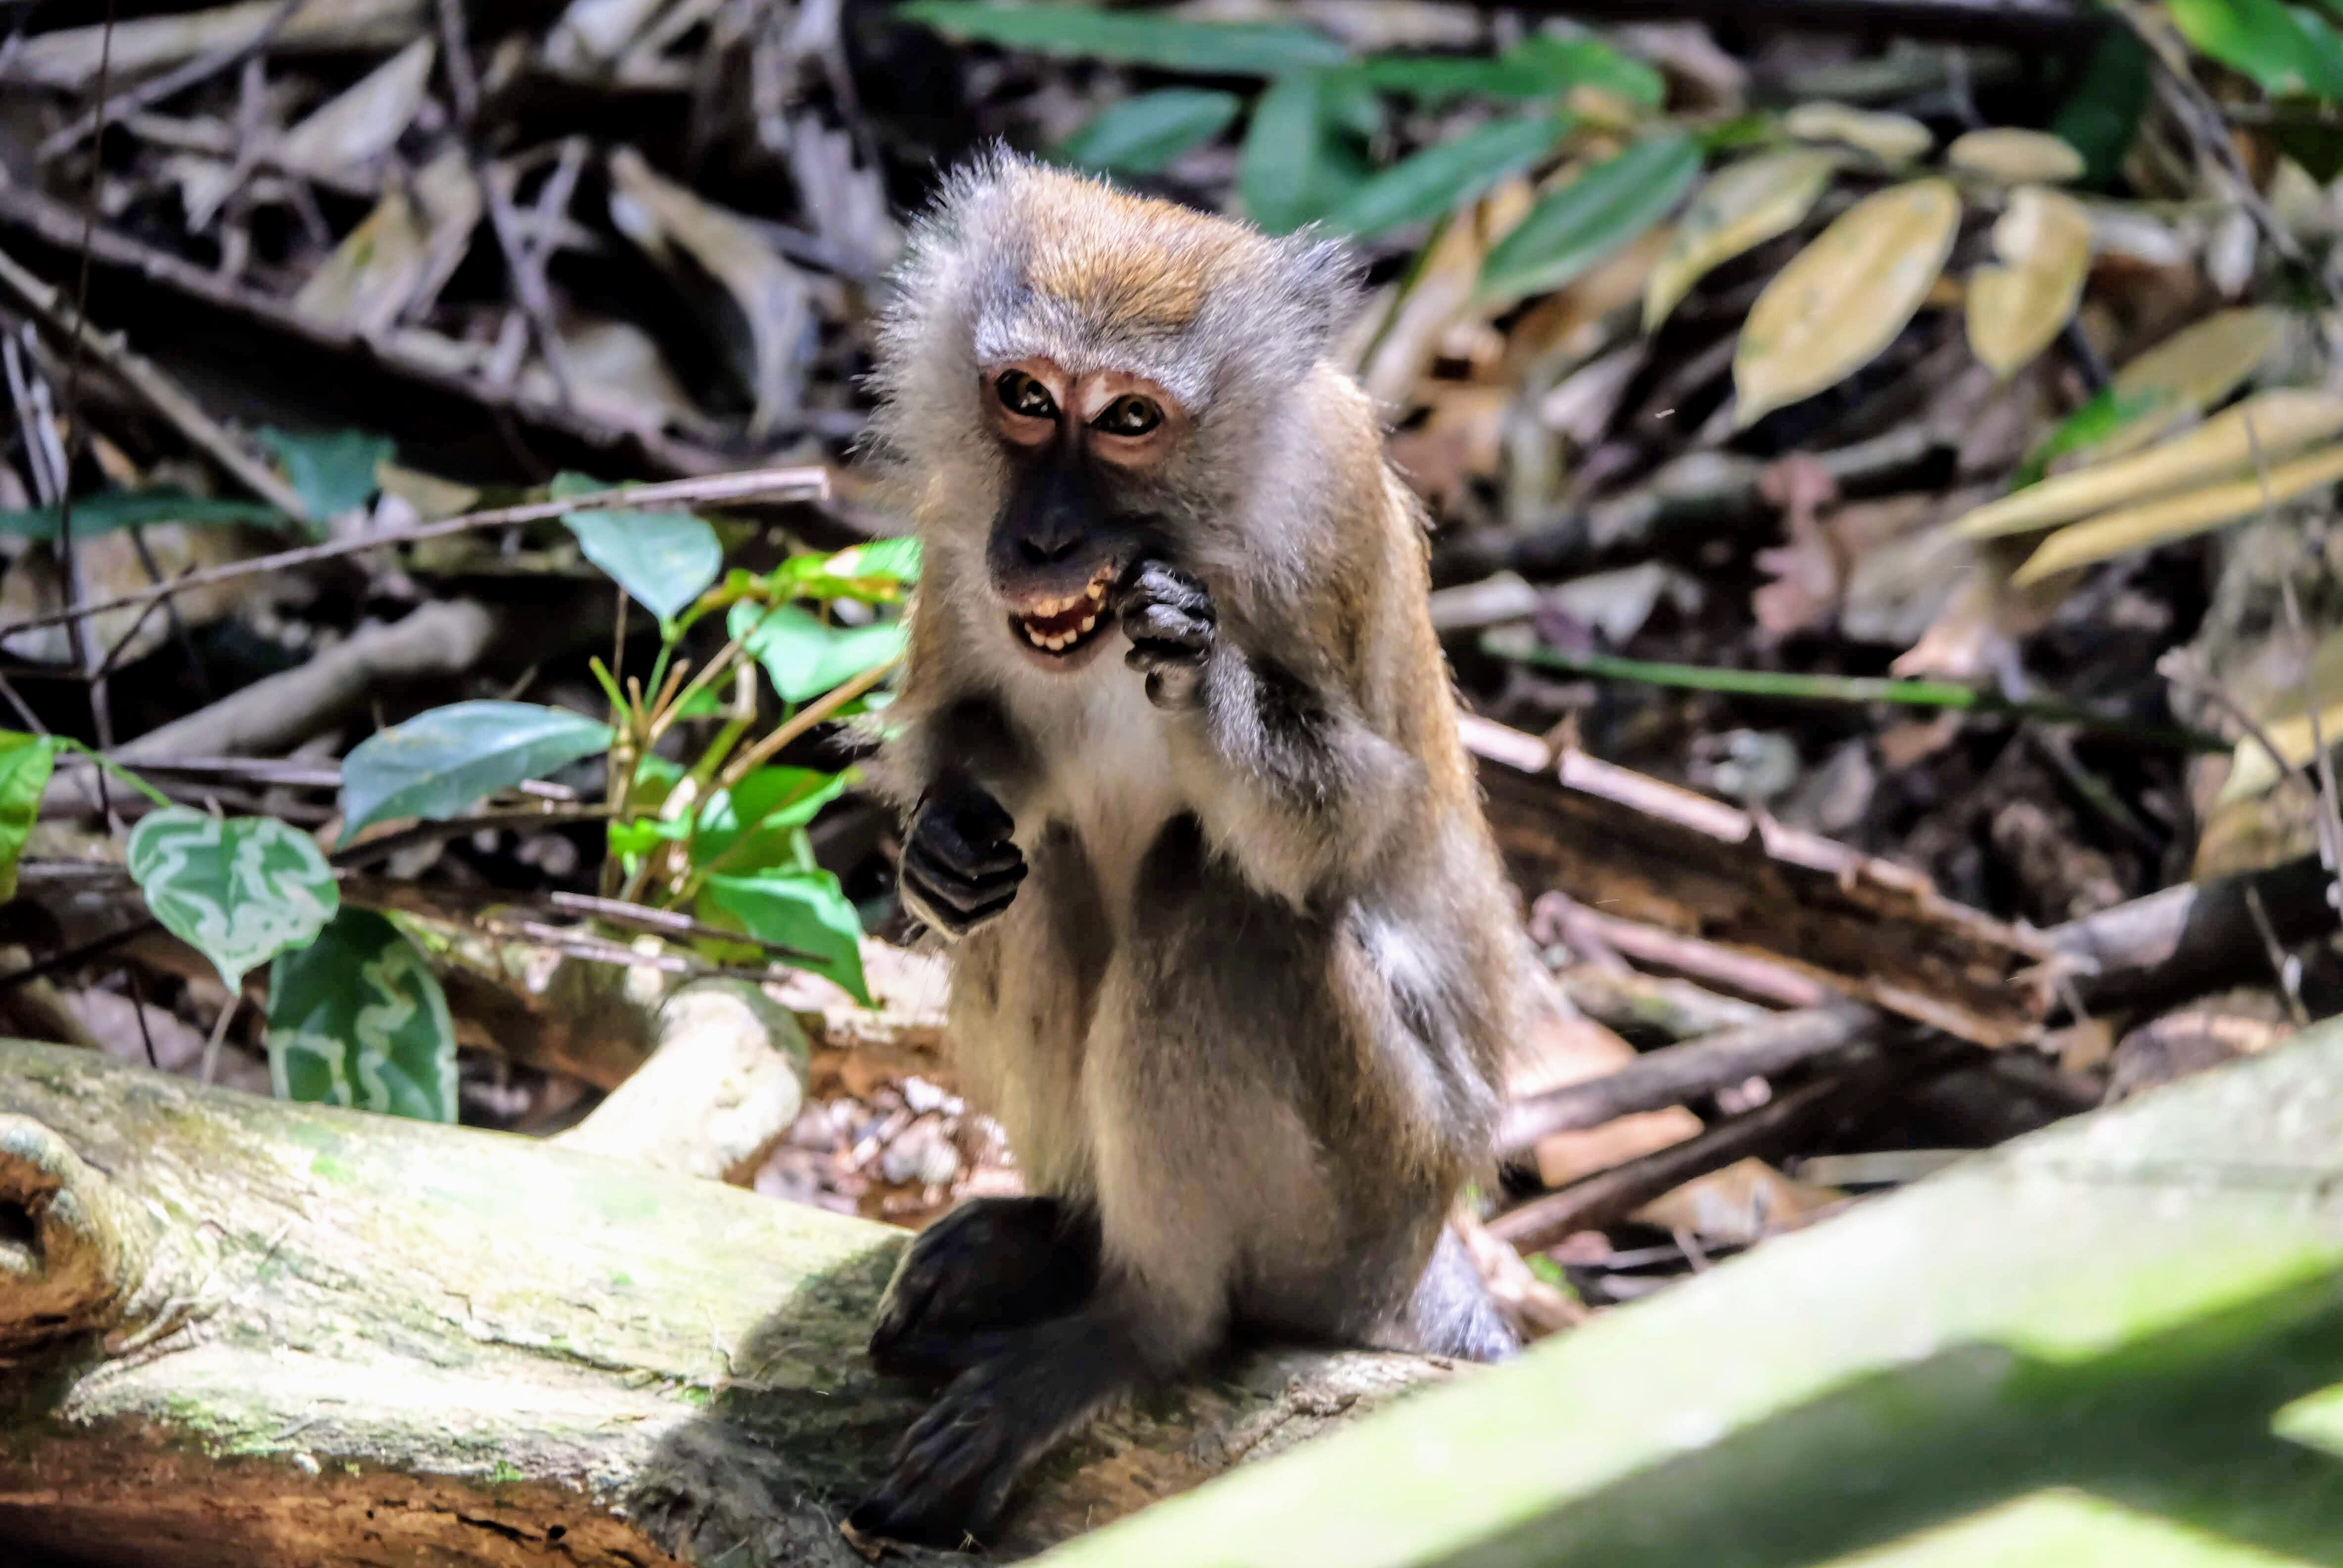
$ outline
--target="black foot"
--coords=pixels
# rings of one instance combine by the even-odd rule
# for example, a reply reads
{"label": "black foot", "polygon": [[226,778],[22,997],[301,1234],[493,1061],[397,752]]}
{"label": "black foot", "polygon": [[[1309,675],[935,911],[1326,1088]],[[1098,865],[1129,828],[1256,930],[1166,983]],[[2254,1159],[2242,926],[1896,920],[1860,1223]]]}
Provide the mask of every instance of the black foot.
{"label": "black foot", "polygon": [[928,1227],[908,1247],[880,1302],[869,1350],[875,1366],[892,1376],[939,1377],[954,1375],[997,1348],[1000,1333],[1071,1312],[1088,1299],[1095,1282],[1100,1242],[1095,1220],[1049,1197],[971,1199]]}

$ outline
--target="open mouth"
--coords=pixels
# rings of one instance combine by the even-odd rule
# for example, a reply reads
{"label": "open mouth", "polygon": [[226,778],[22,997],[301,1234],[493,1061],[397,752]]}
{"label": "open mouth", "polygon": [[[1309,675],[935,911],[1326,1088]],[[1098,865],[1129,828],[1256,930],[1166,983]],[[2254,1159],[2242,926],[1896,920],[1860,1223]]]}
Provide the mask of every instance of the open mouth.
{"label": "open mouth", "polygon": [[1104,568],[1081,591],[1061,598],[1041,599],[1011,617],[1013,627],[1031,648],[1043,654],[1062,657],[1094,640],[1107,617],[1107,599],[1112,579],[1111,568]]}

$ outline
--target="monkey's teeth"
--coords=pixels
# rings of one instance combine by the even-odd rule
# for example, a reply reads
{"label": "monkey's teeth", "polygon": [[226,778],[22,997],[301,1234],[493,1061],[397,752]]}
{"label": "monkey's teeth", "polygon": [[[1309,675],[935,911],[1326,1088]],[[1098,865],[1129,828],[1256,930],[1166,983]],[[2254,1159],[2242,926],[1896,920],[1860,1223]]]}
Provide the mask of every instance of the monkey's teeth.
{"label": "monkey's teeth", "polygon": [[1097,617],[1095,612],[1084,616],[1077,629],[1076,636],[1086,635],[1092,629],[1096,623]]}

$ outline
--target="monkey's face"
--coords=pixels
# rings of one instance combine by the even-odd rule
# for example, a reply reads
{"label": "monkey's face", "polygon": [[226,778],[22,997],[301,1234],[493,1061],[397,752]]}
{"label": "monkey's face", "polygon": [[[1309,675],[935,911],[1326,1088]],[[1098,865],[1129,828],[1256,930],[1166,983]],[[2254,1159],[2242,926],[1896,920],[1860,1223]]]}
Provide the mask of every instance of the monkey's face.
{"label": "monkey's face", "polygon": [[981,370],[979,393],[1008,462],[1009,480],[987,544],[988,575],[1006,617],[1008,634],[1027,657],[1044,668],[1070,672],[1087,664],[1111,637],[1115,584],[1160,530],[1149,493],[1191,435],[1190,415],[1162,386],[1135,373],[1100,369],[1071,376],[1047,357],[1030,357]]}

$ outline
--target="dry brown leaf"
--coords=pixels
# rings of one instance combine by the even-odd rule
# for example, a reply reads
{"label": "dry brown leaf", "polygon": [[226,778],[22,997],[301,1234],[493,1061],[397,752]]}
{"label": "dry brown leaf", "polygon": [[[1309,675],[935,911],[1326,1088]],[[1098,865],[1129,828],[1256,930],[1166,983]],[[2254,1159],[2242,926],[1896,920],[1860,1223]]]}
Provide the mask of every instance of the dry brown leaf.
{"label": "dry brown leaf", "polygon": [[1980,266],[1970,276],[1966,301],[1966,330],[1974,353],[1999,377],[2008,377],[2054,341],[2079,303],[2088,269],[2090,228],[2087,214],[2072,197],[2036,185],[2016,188],[1994,230],[1996,252],[2006,265]]}
{"label": "dry brown leaf", "polygon": [[815,320],[806,282],[747,221],[657,174],[635,149],[622,146],[608,160],[612,181],[610,210],[614,225],[655,259],[673,269],[679,249],[722,286],[748,323],[748,380],[755,401],[748,434],[760,440],[798,404],[802,354]]}
{"label": "dry brown leaf", "polygon": [[1957,230],[1962,206],[1950,182],[1931,178],[1897,186],[1868,196],[1834,222],[1766,286],[1750,313],[1736,348],[1734,368],[1737,391],[1736,427],[1745,427],[1765,414],[1826,389],[1875,357],[1900,333],[1922,305],[1941,273]]}
{"label": "dry brown leaf", "polygon": [[1783,118],[1783,127],[1790,136],[1802,141],[1842,143],[1861,149],[1890,164],[1910,163],[1923,157],[1934,146],[1934,137],[1923,123],[1903,115],[1858,109],[1843,104],[1823,101],[1802,104],[1790,110]]}
{"label": "dry brown leaf", "polygon": [[[24,40],[11,63],[13,74],[49,87],[85,88],[96,79],[102,57],[117,83],[252,41],[281,8],[279,0],[246,0],[238,4],[182,14],[127,19],[106,24],[56,29]],[[279,55],[327,48],[354,50],[395,47],[412,39],[425,24],[430,0],[309,0],[281,21],[271,46]]]}
{"label": "dry brown leaf", "polygon": [[1795,1181],[1756,1158],[1745,1158],[1663,1194],[1629,1218],[1673,1231],[1686,1232],[1716,1245],[1753,1245],[1773,1233],[1790,1227],[1844,1201],[1845,1195],[1837,1190]]}
{"label": "dry brown leaf", "polygon": [[1432,366],[1442,336],[1461,319],[1471,319],[1473,297],[1486,250],[1525,215],[1534,199],[1526,180],[1516,176],[1444,227],[1436,242],[1419,262],[1396,308],[1371,350],[1361,378],[1372,397],[1389,408],[1403,408]]}
{"label": "dry brown leaf", "polygon": [[2021,532],[2072,521],[2117,505],[2251,467],[2258,447],[2263,461],[2275,463],[2343,432],[2343,398],[2309,391],[2278,390],[2256,395],[2183,436],[2147,452],[2052,477],[1966,514],[1953,527],[1965,538],[1986,538]]}
{"label": "dry brown leaf", "polygon": [[1946,150],[1946,162],[1951,166],[1978,173],[2012,184],[2045,183],[2062,184],[2079,178],[2087,167],[2082,155],[2065,140],[2047,133],[2014,127],[1992,127],[1970,131],[1956,138]]}
{"label": "dry brown leaf", "polygon": [[427,35],[417,39],[285,133],[271,151],[274,161],[289,170],[322,177],[364,167],[388,152],[408,127],[422,106],[436,56],[436,42]]}
{"label": "dry brown leaf", "polygon": [[392,182],[373,211],[350,233],[294,297],[294,308],[305,316],[370,336],[387,330],[415,300],[436,293],[462,260],[483,210],[479,188],[460,149],[448,148],[418,172],[412,182]]}
{"label": "dry brown leaf", "polygon": [[1665,319],[1703,275],[1723,263],[1796,226],[1808,214],[1837,167],[1838,156],[1824,149],[1787,149],[1735,163],[1713,176],[1689,204],[1666,250],[1650,274],[1644,291],[1643,327],[1647,333]]}
{"label": "dry brown leaf", "polygon": [[2058,572],[2101,561],[2120,554],[2197,534],[2259,514],[2266,506],[2287,502],[2343,479],[2343,448],[2336,447],[2276,467],[2266,476],[2214,486],[2107,513],[2054,532],[2012,578],[2020,586],[2039,581]]}

